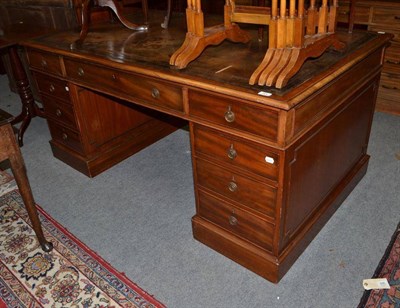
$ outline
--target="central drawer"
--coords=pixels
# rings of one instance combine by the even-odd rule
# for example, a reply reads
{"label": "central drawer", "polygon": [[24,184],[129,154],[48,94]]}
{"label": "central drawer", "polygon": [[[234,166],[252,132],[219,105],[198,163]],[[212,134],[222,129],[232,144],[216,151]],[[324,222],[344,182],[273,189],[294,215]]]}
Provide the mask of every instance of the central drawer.
{"label": "central drawer", "polygon": [[181,88],[170,83],[157,81],[157,80],[139,75],[128,73],[91,64],[74,61],[70,59],[64,59],[64,61],[67,77],[77,81],[85,86],[92,87],[110,94],[114,94],[124,98],[133,98],[138,103],[153,105],[167,109],[183,112],[183,100]]}

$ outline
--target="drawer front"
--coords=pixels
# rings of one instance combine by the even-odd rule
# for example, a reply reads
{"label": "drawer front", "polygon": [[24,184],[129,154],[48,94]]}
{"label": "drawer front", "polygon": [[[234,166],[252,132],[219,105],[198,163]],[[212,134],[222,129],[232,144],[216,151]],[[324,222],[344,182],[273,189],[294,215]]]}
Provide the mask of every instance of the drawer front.
{"label": "drawer front", "polygon": [[45,75],[36,73],[35,76],[36,82],[39,90],[41,94],[49,95],[62,100],[66,103],[70,103],[70,92],[68,84],[66,81],[61,80]]}
{"label": "drawer front", "polygon": [[196,117],[216,124],[235,129],[266,138],[272,141],[277,141],[278,130],[279,112],[276,110],[269,108],[258,108],[252,105],[233,100],[227,99],[221,96],[213,95],[204,92],[189,90],[189,113],[192,117]]}
{"label": "drawer front", "polygon": [[52,138],[53,140],[66,146],[77,152],[78,152],[82,154],[84,153],[82,145],[80,140],[80,136],[79,133],[60,125],[53,121],[49,120],[48,119],[48,124]]}
{"label": "drawer front", "polygon": [[125,73],[90,64],[80,63],[67,59],[64,60],[66,68],[67,76],[81,83],[90,87],[92,85],[98,89],[102,89],[105,93],[116,94],[122,97],[127,97],[135,99],[140,103],[153,105],[182,112],[183,110],[183,101],[181,88],[165,82],[160,82],[153,79],[138,75]]}
{"label": "drawer front", "polygon": [[35,69],[40,70],[46,73],[53,74],[61,76],[62,72],[60,58],[59,56],[52,54],[29,49],[27,52],[29,62],[30,66],[31,67]]}
{"label": "drawer front", "polygon": [[381,77],[379,90],[378,94],[379,96],[389,100],[396,101],[399,106],[400,104],[400,74],[396,76],[384,73],[382,73]]}
{"label": "drawer front", "polygon": [[[370,12],[370,7],[362,6],[356,6],[355,15],[355,23],[358,24],[368,24],[369,20]],[[339,5],[337,17],[339,22],[348,23],[349,19],[350,11],[350,5],[347,3],[340,3]]]}
{"label": "drawer front", "polygon": [[385,62],[389,64],[392,64],[397,65],[400,74],[400,43],[398,42],[391,42],[391,45],[386,49],[385,54]]}
{"label": "drawer front", "polygon": [[372,19],[372,23],[381,24],[387,24],[394,28],[399,28],[400,26],[400,7],[398,8],[386,8],[374,7],[374,9]]}
{"label": "drawer front", "polygon": [[241,175],[236,172],[230,171],[214,164],[200,159],[196,160],[197,180],[197,184],[223,196],[235,202],[241,203],[245,206],[255,210],[274,219],[275,217],[275,212],[277,188],[274,187],[267,184]]}
{"label": "drawer front", "polygon": [[75,120],[74,113],[72,105],[68,104],[61,103],[54,99],[50,97],[46,96],[42,96],[42,100],[44,107],[45,113],[47,118],[51,118],[59,122],[64,125],[66,125],[73,129],[77,129],[76,121]]}
{"label": "drawer front", "polygon": [[266,147],[252,142],[246,142],[239,138],[215,131],[214,131],[195,125],[194,128],[194,139],[195,155],[200,157],[200,156],[236,167],[264,176],[274,181],[278,181],[279,163],[279,155]]}
{"label": "drawer front", "polygon": [[272,250],[274,226],[262,219],[225,202],[210,195],[203,192],[199,192],[199,210],[197,214],[201,217],[229,231],[234,234],[247,240],[271,252]]}

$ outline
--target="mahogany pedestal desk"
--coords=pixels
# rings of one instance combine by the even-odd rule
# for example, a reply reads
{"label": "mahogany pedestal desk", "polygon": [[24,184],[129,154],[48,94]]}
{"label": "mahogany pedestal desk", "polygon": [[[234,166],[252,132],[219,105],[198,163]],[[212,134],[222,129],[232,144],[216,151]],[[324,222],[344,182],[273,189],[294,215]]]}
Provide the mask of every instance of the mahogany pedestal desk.
{"label": "mahogany pedestal desk", "polygon": [[308,60],[284,89],[248,85],[249,77],[265,53],[266,47],[259,45],[255,28],[253,41],[248,45],[225,42],[218,46],[207,48],[200,57],[181,71],[169,67],[169,57],[181,45],[185,35],[184,21],[173,20],[168,29],[161,29],[158,23],[151,25],[146,33],[132,32],[120,25],[104,24],[92,29],[81,46],[73,50],[68,48],[77,38],[77,32],[62,32],[24,42],[30,66],[42,97],[52,139],[51,144],[54,156],[89,176],[94,176],[180,127],[182,120],[189,122],[197,213],[192,219],[193,233],[196,239],[270,281],[278,282],[366,172],[369,158],[367,148],[384,51],[391,36],[368,32],[338,33],[338,37],[348,46],[344,52],[331,51],[316,59]]}
{"label": "mahogany pedestal desk", "polygon": [[51,251],[53,247],[51,243],[45,240],[43,233],[34,200],[31,190],[22,156],[14,135],[13,129],[10,123],[12,122],[13,117],[0,109],[0,161],[9,160],[12,171],[21,195],[34,231],[43,250],[47,252]]}

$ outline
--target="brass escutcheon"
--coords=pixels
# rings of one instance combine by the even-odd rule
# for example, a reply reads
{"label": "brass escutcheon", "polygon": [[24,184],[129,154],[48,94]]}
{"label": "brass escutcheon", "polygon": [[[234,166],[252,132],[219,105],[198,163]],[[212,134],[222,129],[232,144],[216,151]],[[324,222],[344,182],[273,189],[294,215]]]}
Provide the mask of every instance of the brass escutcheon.
{"label": "brass escutcheon", "polygon": [[232,215],[229,217],[229,224],[233,226],[237,225],[238,223],[238,221],[236,217]]}
{"label": "brass escutcheon", "polygon": [[77,72],[79,76],[83,77],[85,73],[84,72],[83,68],[81,67],[79,67],[77,71]]}
{"label": "brass escutcheon", "polygon": [[46,60],[44,59],[42,59],[41,62],[41,66],[44,68],[48,67],[46,66],[48,65]]}
{"label": "brass escutcheon", "polygon": [[152,88],[151,93],[152,97],[154,98],[158,98],[160,97],[160,93],[158,89],[156,88]]}
{"label": "brass escutcheon", "polygon": [[62,113],[60,109],[57,109],[56,111],[56,115],[59,117],[61,117]]}
{"label": "brass escutcheon", "polygon": [[235,192],[238,188],[237,183],[236,183],[233,181],[231,181],[230,183],[229,181],[228,188],[231,192]]}
{"label": "brass escutcheon", "polygon": [[233,160],[234,159],[237,157],[237,153],[235,149],[234,148],[233,144],[231,144],[231,145],[227,152],[228,157]]}
{"label": "brass escutcheon", "polygon": [[225,120],[229,123],[231,123],[235,121],[235,115],[233,111],[232,112],[231,107],[229,104],[228,109],[225,113],[225,117],[224,115]]}

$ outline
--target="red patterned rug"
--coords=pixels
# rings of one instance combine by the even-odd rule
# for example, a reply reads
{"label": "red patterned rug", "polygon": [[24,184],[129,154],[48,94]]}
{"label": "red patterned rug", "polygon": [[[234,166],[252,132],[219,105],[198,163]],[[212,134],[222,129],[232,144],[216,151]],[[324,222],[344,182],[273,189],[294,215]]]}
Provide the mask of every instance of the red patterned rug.
{"label": "red patterned rug", "polygon": [[391,289],[375,290],[365,291],[358,307],[359,308],[396,308],[400,307],[400,223],[399,223],[390,243],[375,272],[372,278],[387,278]]}
{"label": "red patterned rug", "polygon": [[12,177],[4,172],[0,171],[0,307],[81,307],[85,308],[94,307],[141,307],[165,307],[122,274],[118,272],[48,215],[44,210],[38,207],[40,217],[45,236],[55,246],[50,253],[43,252],[35,236],[20,196]]}

